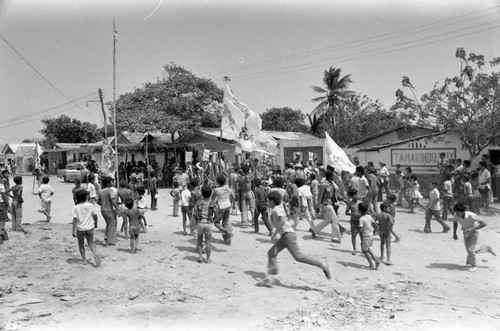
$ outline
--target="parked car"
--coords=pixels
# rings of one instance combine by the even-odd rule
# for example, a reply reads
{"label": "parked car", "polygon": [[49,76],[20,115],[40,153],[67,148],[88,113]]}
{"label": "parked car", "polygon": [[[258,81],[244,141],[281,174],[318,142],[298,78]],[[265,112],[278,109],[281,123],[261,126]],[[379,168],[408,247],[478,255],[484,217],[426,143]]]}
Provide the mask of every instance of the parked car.
{"label": "parked car", "polygon": [[81,179],[83,182],[83,180],[86,176],[88,172],[86,168],[86,163],[82,162],[77,162],[73,163],[67,164],[65,169],[59,169],[57,172],[57,177],[62,178],[65,182],[69,181],[73,181],[77,178]]}

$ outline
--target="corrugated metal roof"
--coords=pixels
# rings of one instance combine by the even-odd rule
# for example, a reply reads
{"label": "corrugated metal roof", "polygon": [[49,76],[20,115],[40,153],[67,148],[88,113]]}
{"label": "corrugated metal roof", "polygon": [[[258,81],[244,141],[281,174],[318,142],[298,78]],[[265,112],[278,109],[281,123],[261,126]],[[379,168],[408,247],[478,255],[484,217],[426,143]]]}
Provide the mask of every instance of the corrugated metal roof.
{"label": "corrugated metal roof", "polygon": [[294,140],[315,139],[321,139],[316,136],[309,134],[301,132],[292,132],[272,131],[262,131],[269,135],[278,140]]}
{"label": "corrugated metal roof", "polygon": [[394,142],[381,145],[376,145],[376,146],[361,148],[357,150],[359,151],[378,151],[378,150],[398,145],[407,143],[413,141],[419,140],[424,138],[437,136],[446,133],[444,132],[435,132],[437,133],[428,134],[419,136],[404,140]]}

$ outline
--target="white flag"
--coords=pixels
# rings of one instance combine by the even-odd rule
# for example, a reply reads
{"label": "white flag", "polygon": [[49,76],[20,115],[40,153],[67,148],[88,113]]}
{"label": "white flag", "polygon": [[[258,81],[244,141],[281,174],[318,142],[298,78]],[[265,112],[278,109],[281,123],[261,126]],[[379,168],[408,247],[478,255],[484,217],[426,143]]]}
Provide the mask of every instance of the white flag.
{"label": "white flag", "polygon": [[355,165],[351,162],[346,154],[325,131],[325,140],[326,160],[327,164],[333,167],[339,171],[347,171],[351,173],[355,173]]}
{"label": "white flag", "polygon": [[233,94],[228,85],[224,86],[224,94],[223,111],[221,129],[228,134],[246,139],[253,136],[259,137],[261,131],[261,119],[259,115],[249,109],[249,107],[239,101]]}
{"label": "white flag", "polygon": [[40,143],[39,145],[37,141],[35,144],[36,144],[34,149],[35,159],[35,168],[41,169],[41,156],[43,152],[42,147],[41,149]]}

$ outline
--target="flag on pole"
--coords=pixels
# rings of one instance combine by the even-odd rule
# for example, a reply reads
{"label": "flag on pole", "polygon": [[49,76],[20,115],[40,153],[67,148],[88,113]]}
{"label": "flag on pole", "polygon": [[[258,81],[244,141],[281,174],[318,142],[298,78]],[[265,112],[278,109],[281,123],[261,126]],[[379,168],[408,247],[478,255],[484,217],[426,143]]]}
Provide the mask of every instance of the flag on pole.
{"label": "flag on pole", "polygon": [[115,151],[107,141],[103,141],[102,150],[102,160],[101,169],[103,173],[107,176],[114,177],[114,174],[116,169],[114,161]]}
{"label": "flag on pole", "polygon": [[238,100],[232,92],[227,84],[224,86],[224,92],[223,111],[221,128],[224,132],[237,137],[246,136],[250,137],[254,136],[258,137],[261,132],[262,121],[259,115],[251,110],[248,106]]}
{"label": "flag on pole", "polygon": [[43,151],[40,145],[36,141],[34,150],[35,156],[35,169],[41,169],[41,156],[43,152]]}
{"label": "flag on pole", "polygon": [[351,162],[346,154],[325,131],[325,143],[326,161],[327,165],[329,165],[340,171],[347,171],[351,173],[355,173],[355,165]]}

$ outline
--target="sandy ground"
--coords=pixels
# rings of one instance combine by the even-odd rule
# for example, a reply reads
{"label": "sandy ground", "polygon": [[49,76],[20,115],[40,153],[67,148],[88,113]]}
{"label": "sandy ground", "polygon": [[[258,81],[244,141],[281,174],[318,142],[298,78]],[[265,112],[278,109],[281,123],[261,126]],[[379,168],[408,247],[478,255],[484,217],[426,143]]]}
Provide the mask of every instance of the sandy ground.
{"label": "sandy ground", "polygon": [[[263,226],[260,235],[239,227],[240,216],[230,216],[236,232],[231,245],[224,244],[219,233],[215,229],[212,264],[198,264],[194,238],[182,236],[181,217],[172,217],[172,201],[167,189],[160,190],[159,210],[147,212],[148,232],[140,237],[140,253],[131,255],[129,244],[121,235],[116,247],[102,247],[104,221],[101,216],[95,235],[99,241],[97,248],[103,260],[101,267],[82,264],[76,241],[71,235],[72,185],[51,177],[55,193],[53,200],[53,219],[49,224],[38,222],[44,218],[37,211],[39,198],[31,193],[32,177],[25,177],[24,223],[29,235],[11,231],[11,224],[6,224],[11,238],[0,247],[0,330],[143,330],[446,330],[500,330],[500,259],[489,254],[478,255],[479,269],[473,274],[464,267],[466,255],[462,238],[453,241],[451,233],[444,234],[437,223],[433,223],[433,234],[422,234],[424,218],[422,209],[413,214],[398,208],[395,229],[402,237],[401,242],[393,244],[393,266],[382,265],[378,271],[367,270],[365,257],[351,254],[350,236],[346,235],[341,244],[332,244],[327,236],[312,240],[305,220],[300,223],[298,229],[299,243],[303,252],[322,259],[329,259],[334,267],[334,277],[328,282],[320,269],[295,262],[286,250],[279,255],[280,273],[273,288],[257,286],[258,279],[265,275],[267,259],[266,252],[272,246]],[[500,205],[495,203],[489,214],[483,217],[489,226],[481,231],[480,242],[491,244],[500,252]],[[346,206],[341,206],[341,222],[348,227],[348,217],[343,215]],[[377,238],[372,249],[379,255],[379,242]]]}

